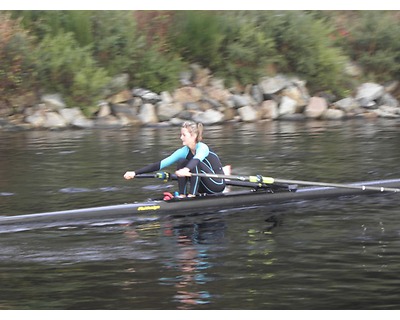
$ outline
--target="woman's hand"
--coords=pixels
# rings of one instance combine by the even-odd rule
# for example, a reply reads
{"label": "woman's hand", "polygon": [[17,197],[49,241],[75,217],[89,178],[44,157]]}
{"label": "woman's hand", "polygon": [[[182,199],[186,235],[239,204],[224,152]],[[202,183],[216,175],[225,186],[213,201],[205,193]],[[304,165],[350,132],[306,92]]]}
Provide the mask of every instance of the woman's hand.
{"label": "woman's hand", "polygon": [[185,168],[180,169],[175,172],[175,174],[179,177],[190,177],[191,175],[190,169],[185,167]]}
{"label": "woman's hand", "polygon": [[134,178],[136,174],[135,171],[128,171],[124,174],[124,178],[128,180],[131,179],[133,179]]}

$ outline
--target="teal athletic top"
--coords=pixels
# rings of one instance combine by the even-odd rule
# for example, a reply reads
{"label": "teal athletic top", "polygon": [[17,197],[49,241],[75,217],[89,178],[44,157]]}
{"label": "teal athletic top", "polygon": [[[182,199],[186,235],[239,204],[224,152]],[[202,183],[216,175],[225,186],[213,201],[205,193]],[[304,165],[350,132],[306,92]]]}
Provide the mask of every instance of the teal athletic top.
{"label": "teal athletic top", "polygon": [[[215,154],[204,142],[197,142],[196,147],[195,154],[192,153],[189,147],[184,146],[174,152],[169,156],[160,161],[146,166],[136,171],[136,174],[141,174],[161,170],[175,163],[178,163],[177,167],[178,169],[186,167],[192,172],[199,173],[223,174],[222,164],[217,154]],[[190,194],[206,193],[209,194],[223,191],[225,187],[225,183],[224,179],[216,178],[200,178],[197,176],[191,176],[190,181]],[[187,194],[186,183],[188,178],[184,177],[178,177],[179,193],[182,194]]]}
{"label": "teal athletic top", "polygon": [[167,157],[162,160],[144,167],[136,171],[135,170],[136,174],[140,174],[145,173],[157,171],[169,166],[175,163],[181,159],[186,159],[190,160],[186,166],[188,169],[193,170],[197,166],[199,162],[203,162],[210,154],[210,149],[206,144],[202,142],[198,142],[196,145],[196,152],[194,156],[188,146],[184,146],[177,150]]}

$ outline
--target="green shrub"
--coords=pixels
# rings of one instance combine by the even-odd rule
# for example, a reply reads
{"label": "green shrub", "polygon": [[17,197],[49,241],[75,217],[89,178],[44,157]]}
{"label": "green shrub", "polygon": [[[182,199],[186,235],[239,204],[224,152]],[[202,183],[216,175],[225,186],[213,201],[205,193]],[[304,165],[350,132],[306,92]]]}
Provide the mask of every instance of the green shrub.
{"label": "green shrub", "polygon": [[137,56],[141,51],[145,51],[144,37],[138,34],[134,17],[132,11],[92,11],[93,33],[93,50],[94,58],[98,61],[99,65],[105,68],[112,76],[121,73],[127,73],[132,76],[134,71],[134,67],[137,63]]}
{"label": "green shrub", "polygon": [[348,22],[348,27],[349,33],[347,47],[347,52],[354,61],[356,61],[362,65],[369,79],[373,78],[377,81],[383,81],[392,80],[398,78],[400,69],[400,21],[396,13],[381,11],[367,11],[365,12],[360,12],[357,20]]}
{"label": "green shrub", "polygon": [[334,47],[332,39],[330,36],[333,28],[323,20],[315,18],[312,13],[287,11],[278,13],[274,16],[270,16],[264,28],[272,28],[272,32],[276,43],[277,49],[284,59],[280,61],[279,68],[282,73],[295,74],[306,79],[311,90],[318,91],[316,90],[340,91],[343,89],[341,85],[343,78],[343,69],[345,57],[339,48]]}
{"label": "green shrub", "polygon": [[19,94],[33,86],[34,82],[32,75],[32,70],[33,66],[31,57],[32,45],[32,40],[28,35],[28,33],[19,26],[18,22],[13,20],[6,14],[0,14],[0,96],[3,101],[8,99],[10,96]]}
{"label": "green shrub", "polygon": [[137,56],[138,63],[134,66],[132,77],[132,85],[136,87],[141,87],[150,89],[157,92],[172,90],[179,86],[179,75],[185,66],[180,57],[172,54],[162,53],[160,51],[157,47],[154,46],[147,49]]}
{"label": "green shrub", "polygon": [[71,33],[68,33],[55,36],[47,36],[39,44],[35,53],[36,68],[37,76],[43,88],[49,92],[62,93],[69,105],[76,105],[87,111],[92,106],[101,98],[102,90],[110,79],[104,69],[97,67],[95,61],[92,57],[90,47],[79,47]]}
{"label": "green shrub", "polygon": [[184,11],[176,15],[174,22],[170,30],[169,36],[169,40],[174,50],[186,60],[190,63],[198,63],[203,66],[208,67],[213,70],[219,67],[223,59],[221,53],[221,45],[224,40],[223,25],[221,20],[217,13],[200,11]]}
{"label": "green shrub", "polygon": [[217,66],[215,72],[226,79],[228,85],[233,82],[243,84],[255,83],[261,76],[265,76],[268,72],[268,68],[279,60],[279,56],[275,46],[274,39],[262,29],[260,25],[249,15],[235,14],[224,16],[224,30],[225,38],[220,50],[221,50],[223,58],[221,64]]}

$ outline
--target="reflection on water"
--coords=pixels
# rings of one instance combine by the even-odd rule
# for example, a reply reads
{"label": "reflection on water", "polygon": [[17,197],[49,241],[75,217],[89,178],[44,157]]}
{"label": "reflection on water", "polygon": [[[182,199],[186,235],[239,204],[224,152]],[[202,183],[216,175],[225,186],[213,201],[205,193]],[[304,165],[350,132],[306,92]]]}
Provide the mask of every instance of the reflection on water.
{"label": "reflection on water", "polygon": [[[1,234],[0,240],[0,279],[2,286],[0,301],[0,309],[398,309],[400,230],[397,193],[365,197],[361,196],[298,202],[266,207],[179,216],[149,217],[135,220],[130,224],[120,223],[62,228],[51,228]],[[141,201],[176,188],[175,183],[146,180],[125,181],[121,176],[126,171],[160,159],[180,146],[179,128],[131,128],[119,130],[0,132],[0,215],[22,214]],[[399,124],[395,121],[353,122],[311,122],[269,122],[254,124],[231,124],[206,128],[205,139],[238,174],[260,174],[289,179],[335,182],[397,178],[400,153],[397,142],[400,136]]]}
{"label": "reflection on water", "polygon": [[177,309],[191,309],[191,305],[200,305],[210,303],[211,294],[206,290],[201,290],[203,284],[206,284],[209,280],[207,277],[207,269],[210,268],[206,247],[201,245],[201,240],[203,229],[207,232],[207,226],[200,224],[195,224],[191,226],[181,226],[175,227],[169,223],[163,227],[165,236],[176,238],[177,250],[172,259],[165,260],[165,269],[173,271],[178,274],[174,277],[163,277],[159,279],[161,285],[170,285],[175,287],[176,293],[173,298],[178,304]]}

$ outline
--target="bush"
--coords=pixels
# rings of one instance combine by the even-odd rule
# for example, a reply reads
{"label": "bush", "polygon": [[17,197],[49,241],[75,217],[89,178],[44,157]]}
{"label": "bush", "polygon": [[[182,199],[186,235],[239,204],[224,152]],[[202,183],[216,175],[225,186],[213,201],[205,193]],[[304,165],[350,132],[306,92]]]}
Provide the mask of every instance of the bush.
{"label": "bush", "polygon": [[269,16],[265,21],[265,28],[270,28],[276,43],[277,49],[283,58],[278,65],[280,72],[287,73],[293,73],[305,78],[308,82],[309,88],[313,90],[341,91],[343,88],[341,84],[343,77],[343,69],[345,57],[340,48],[334,47],[332,39],[330,35],[334,29],[330,25],[323,20],[315,18],[313,14],[304,12],[293,12],[289,11]]}
{"label": "bush", "polygon": [[20,27],[18,22],[11,19],[8,15],[0,14],[0,96],[3,101],[14,95],[20,94],[32,87],[34,81],[32,75],[32,70],[33,66],[31,57],[32,47],[32,39],[29,37],[27,32]]}
{"label": "bush", "polygon": [[169,37],[169,41],[172,45],[173,51],[175,51],[190,63],[198,63],[203,66],[213,69],[218,69],[223,59],[221,53],[221,45],[224,40],[223,25],[218,15],[212,12],[196,11],[184,11],[175,16],[175,20],[170,30]]}
{"label": "bush", "polygon": [[37,76],[43,88],[47,91],[61,93],[65,97],[68,104],[74,106],[78,106],[87,111],[102,97],[102,91],[104,87],[110,80],[106,71],[102,68],[97,67],[89,47],[79,47],[71,33],[45,37],[38,46],[35,54],[36,68]]}
{"label": "bush", "polygon": [[274,39],[267,33],[263,30],[256,20],[252,19],[251,14],[234,13],[224,16],[224,27],[223,31],[225,35],[224,43],[222,44],[220,49],[223,57],[221,64],[217,66],[216,73],[225,78],[228,84],[235,82],[243,85],[257,82],[260,77],[268,74],[270,66],[274,65],[280,58],[276,49]]}
{"label": "bush", "polygon": [[383,11],[366,11],[359,14],[359,18],[348,22],[347,28],[349,31],[348,41],[346,45],[348,55],[355,61],[359,62],[363,67],[369,79],[373,78],[377,81],[383,81],[392,80],[398,78],[400,67],[400,21],[396,12],[392,13]]}
{"label": "bush", "polygon": [[137,56],[141,51],[145,51],[144,44],[144,37],[138,34],[134,17],[132,11],[94,11],[91,16],[93,24],[93,54],[98,63],[112,75],[123,73],[127,73],[131,75],[134,73],[134,67],[137,63]]}
{"label": "bush", "polygon": [[138,63],[134,67],[134,72],[132,75],[132,81],[134,86],[148,88],[157,92],[166,91],[174,89],[179,85],[179,75],[185,66],[180,57],[172,54],[161,53],[157,46],[153,46],[147,49],[137,56]]}

